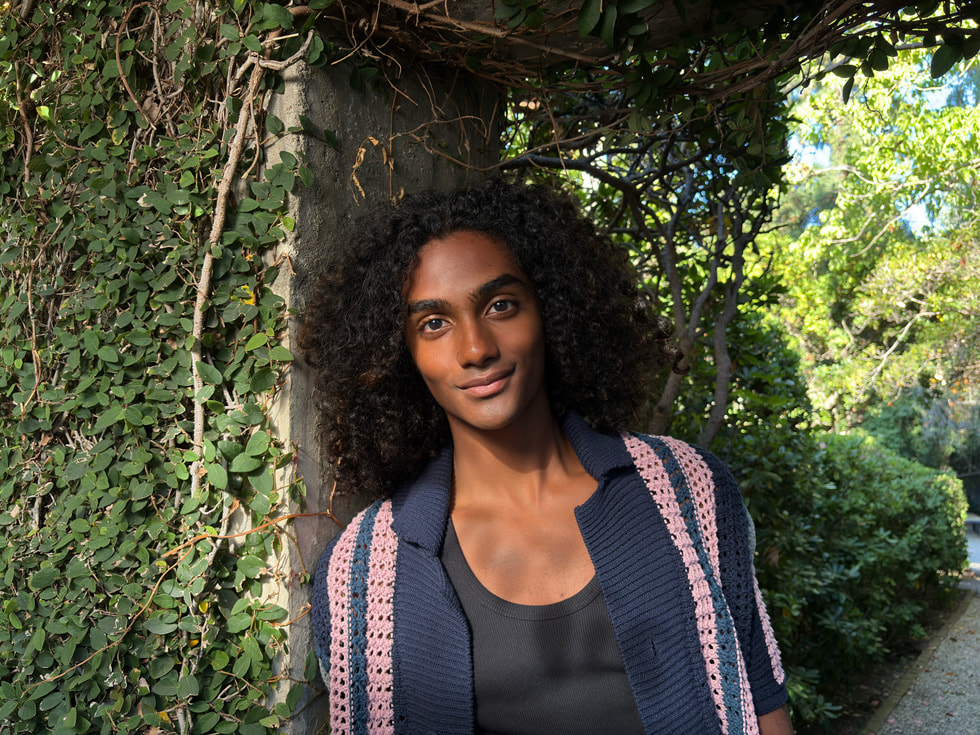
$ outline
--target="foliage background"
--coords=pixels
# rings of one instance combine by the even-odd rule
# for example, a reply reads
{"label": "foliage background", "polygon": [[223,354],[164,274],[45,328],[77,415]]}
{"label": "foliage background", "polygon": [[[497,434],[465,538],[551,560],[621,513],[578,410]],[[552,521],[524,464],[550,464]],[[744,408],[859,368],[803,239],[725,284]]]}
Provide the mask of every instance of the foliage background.
{"label": "foliage background", "polygon": [[2,612],[0,631],[0,733],[160,732],[264,734],[277,726],[299,699],[301,684],[270,711],[274,659],[285,647],[285,610],[264,585],[278,574],[266,565],[289,539],[271,519],[288,498],[299,499],[303,486],[289,481],[290,454],[271,436],[267,413],[290,354],[281,344],[284,302],[270,290],[280,264],[267,262],[272,248],[292,225],[285,201],[305,172],[292,154],[265,161],[262,148],[284,128],[263,109],[280,82],[274,62],[296,54],[317,64],[324,44],[303,32],[295,11],[265,3],[112,2],[28,2],[0,10],[0,113],[4,142],[0,167],[0,289],[2,293],[0,469]]}

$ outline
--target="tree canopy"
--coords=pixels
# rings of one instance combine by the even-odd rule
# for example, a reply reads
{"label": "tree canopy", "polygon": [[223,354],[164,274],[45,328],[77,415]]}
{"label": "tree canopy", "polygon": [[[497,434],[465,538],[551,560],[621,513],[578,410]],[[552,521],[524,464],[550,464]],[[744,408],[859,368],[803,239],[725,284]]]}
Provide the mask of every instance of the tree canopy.
{"label": "tree canopy", "polygon": [[[845,429],[881,413],[902,396],[919,395],[920,423],[937,431],[963,434],[976,428],[970,405],[976,400],[980,363],[980,298],[975,287],[980,275],[980,220],[977,142],[980,131],[976,62],[960,65],[940,83],[928,76],[929,57],[918,50],[903,52],[887,69],[853,90],[849,104],[839,102],[844,81],[830,76],[801,95],[793,107],[802,158],[789,173],[793,190],[779,216],[777,270],[788,288],[782,316],[803,353],[814,399],[829,421]],[[957,440],[948,435],[944,440],[947,459]],[[941,466],[942,459],[929,459],[925,448],[919,458]]]}

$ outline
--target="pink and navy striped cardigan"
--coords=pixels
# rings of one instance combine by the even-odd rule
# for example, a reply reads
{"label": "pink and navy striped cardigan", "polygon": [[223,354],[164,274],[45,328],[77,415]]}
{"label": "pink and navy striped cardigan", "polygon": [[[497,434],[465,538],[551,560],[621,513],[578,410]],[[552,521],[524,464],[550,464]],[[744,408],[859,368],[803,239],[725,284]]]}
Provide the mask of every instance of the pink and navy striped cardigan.
{"label": "pink and navy striped cardigan", "polygon": [[[757,716],[778,709],[787,699],[779,654],[755,578],[745,507],[730,472],[713,456],[677,440],[632,434],[609,436],[593,432],[579,417],[570,415],[562,426],[585,469],[599,481],[597,491],[575,513],[596,571],[645,730],[654,733],[742,735],[758,732]],[[312,616],[318,657],[329,692],[332,733],[472,733],[475,725],[470,637],[466,619],[438,556],[447,526],[452,451],[446,450],[413,482],[359,514],[322,554],[315,576]]]}

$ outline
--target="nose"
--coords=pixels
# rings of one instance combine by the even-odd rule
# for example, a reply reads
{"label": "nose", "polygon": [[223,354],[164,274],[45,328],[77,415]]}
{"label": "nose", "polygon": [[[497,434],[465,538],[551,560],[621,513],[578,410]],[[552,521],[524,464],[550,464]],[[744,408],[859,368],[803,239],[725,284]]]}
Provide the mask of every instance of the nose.
{"label": "nose", "polygon": [[467,321],[457,327],[456,333],[457,341],[457,359],[460,365],[465,367],[483,365],[499,357],[499,351],[491,330],[480,320]]}

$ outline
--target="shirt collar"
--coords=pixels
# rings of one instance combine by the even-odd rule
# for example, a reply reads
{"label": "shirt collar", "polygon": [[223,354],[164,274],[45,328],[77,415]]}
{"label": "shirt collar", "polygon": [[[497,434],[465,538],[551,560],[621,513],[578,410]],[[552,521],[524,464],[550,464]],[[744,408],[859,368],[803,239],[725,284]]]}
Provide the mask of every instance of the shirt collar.
{"label": "shirt collar", "polygon": [[[449,512],[452,471],[452,445],[444,448],[426,467],[417,479],[402,486],[393,495],[393,527],[399,538],[436,554],[441,548],[445,535]],[[581,417],[574,413],[570,413],[561,420],[562,429],[583,466],[595,479],[600,480],[613,470],[631,466],[632,460],[620,436],[599,433],[590,428]]]}

